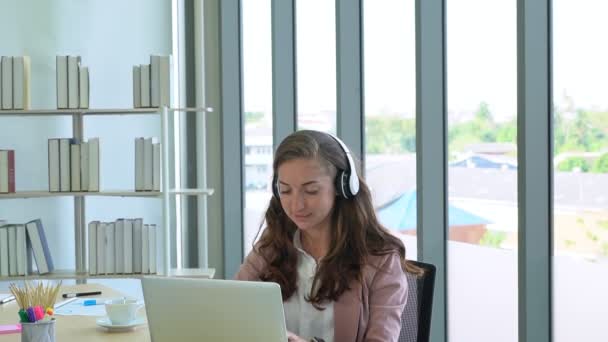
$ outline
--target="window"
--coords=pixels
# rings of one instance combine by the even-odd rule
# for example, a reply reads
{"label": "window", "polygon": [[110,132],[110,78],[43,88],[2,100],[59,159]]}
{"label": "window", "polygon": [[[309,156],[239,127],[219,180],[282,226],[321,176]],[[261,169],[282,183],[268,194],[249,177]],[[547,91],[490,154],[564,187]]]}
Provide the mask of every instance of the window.
{"label": "window", "polygon": [[601,1],[572,1],[556,0],[553,7],[553,59],[554,151],[553,246],[554,250],[553,277],[553,334],[556,341],[608,341],[608,333],[605,328],[605,319],[608,315],[608,302],[605,297],[608,286],[608,102],[605,92],[605,81],[608,77],[608,48],[601,43],[606,32],[604,15],[608,9],[608,4]]}
{"label": "window", "polygon": [[242,4],[243,74],[244,87],[245,139],[245,184],[244,245],[244,255],[248,254],[258,230],[271,195],[269,184],[272,176],[272,85],[271,20],[271,0],[243,0]]}
{"label": "window", "polygon": [[447,33],[448,153],[448,299],[449,339],[453,341],[472,341],[476,342],[495,341],[517,341],[517,217],[516,79],[517,75],[516,44],[516,1],[499,1],[469,0],[447,3]]}
{"label": "window", "polygon": [[312,129],[335,133],[336,129],[336,68],[335,1],[319,0],[297,0],[296,5],[296,46],[297,71],[297,129]]}
{"label": "window", "polygon": [[414,1],[384,0],[386,1],[367,0],[364,4],[364,26],[365,124],[366,179],[372,191],[373,201],[381,223],[402,239],[406,247],[407,258],[416,260],[416,199],[415,108],[415,26],[414,14],[415,6]]}

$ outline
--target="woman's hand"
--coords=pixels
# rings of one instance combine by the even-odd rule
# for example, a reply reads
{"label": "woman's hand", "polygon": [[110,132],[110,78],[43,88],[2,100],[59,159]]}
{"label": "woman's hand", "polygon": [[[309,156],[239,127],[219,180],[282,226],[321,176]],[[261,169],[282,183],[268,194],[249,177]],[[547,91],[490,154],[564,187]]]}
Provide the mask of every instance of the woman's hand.
{"label": "woman's hand", "polygon": [[291,332],[287,331],[288,342],[309,342],[303,338],[300,337]]}

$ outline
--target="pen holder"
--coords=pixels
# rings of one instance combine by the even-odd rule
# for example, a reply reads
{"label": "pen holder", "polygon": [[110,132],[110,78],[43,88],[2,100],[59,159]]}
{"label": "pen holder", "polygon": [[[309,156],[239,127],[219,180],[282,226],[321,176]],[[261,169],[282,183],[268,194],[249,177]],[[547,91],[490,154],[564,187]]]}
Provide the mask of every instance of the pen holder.
{"label": "pen holder", "polygon": [[32,323],[21,323],[22,328],[21,331],[21,342],[55,342],[55,320],[54,318],[48,321],[40,321]]}

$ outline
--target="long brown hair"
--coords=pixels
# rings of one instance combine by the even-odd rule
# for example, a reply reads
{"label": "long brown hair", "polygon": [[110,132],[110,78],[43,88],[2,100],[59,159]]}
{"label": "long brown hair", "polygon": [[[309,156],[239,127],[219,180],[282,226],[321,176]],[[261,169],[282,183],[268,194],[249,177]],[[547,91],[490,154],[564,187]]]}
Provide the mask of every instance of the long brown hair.
{"label": "long brown hair", "polygon": [[[399,253],[404,271],[410,268],[405,259],[405,248],[402,242],[379,223],[374,210],[369,189],[364,180],[359,177],[360,185],[359,193],[351,199],[336,197],[331,219],[331,240],[328,254],[320,261],[313,282],[311,292],[306,299],[318,308],[325,301],[335,301],[347,290],[353,281],[362,281],[362,271],[370,256]],[[265,215],[266,228],[253,248],[265,259],[267,266],[261,276],[261,280],[279,283],[284,301],[290,298],[297,289],[297,269],[298,253],[292,241],[297,227],[284,211],[279,199],[273,196]],[[287,161],[297,159],[310,159],[317,160],[331,172],[335,174],[336,170],[347,170],[348,163],[345,153],[336,141],[328,134],[316,131],[304,130],[293,133],[285,138],[277,148],[273,165],[273,169],[275,176],[280,165]]]}

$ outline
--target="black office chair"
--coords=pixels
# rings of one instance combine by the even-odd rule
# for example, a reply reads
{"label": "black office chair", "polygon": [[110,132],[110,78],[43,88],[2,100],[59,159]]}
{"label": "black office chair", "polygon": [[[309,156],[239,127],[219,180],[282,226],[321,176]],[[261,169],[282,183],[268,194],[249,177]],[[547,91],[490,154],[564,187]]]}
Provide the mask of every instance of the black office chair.
{"label": "black office chair", "polygon": [[428,342],[430,333],[432,306],[436,268],[431,264],[414,261],[407,261],[410,263],[423,270],[423,274],[419,276],[412,273],[406,272],[406,276],[408,285],[408,294],[407,303],[402,314],[401,326],[401,330],[398,342]]}

